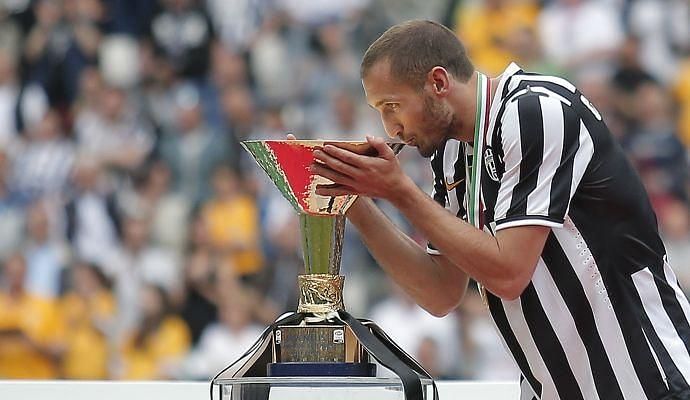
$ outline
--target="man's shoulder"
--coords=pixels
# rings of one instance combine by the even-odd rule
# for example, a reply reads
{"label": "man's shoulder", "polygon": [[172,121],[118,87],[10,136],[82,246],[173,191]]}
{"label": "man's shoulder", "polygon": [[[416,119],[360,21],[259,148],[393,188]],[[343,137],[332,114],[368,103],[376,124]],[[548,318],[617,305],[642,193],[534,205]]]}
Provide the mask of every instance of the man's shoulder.
{"label": "man's shoulder", "polygon": [[517,115],[522,117],[524,116],[540,114],[550,107],[559,109],[563,106],[571,107],[578,91],[574,85],[564,78],[557,76],[526,72],[520,70],[509,77],[504,87],[500,98],[499,110],[496,116],[498,121],[505,122],[507,118],[513,118]]}

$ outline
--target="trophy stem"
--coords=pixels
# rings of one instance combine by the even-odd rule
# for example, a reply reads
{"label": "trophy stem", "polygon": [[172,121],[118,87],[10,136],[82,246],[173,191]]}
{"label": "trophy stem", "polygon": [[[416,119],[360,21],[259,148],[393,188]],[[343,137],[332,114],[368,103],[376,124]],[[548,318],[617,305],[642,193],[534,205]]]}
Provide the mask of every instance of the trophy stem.
{"label": "trophy stem", "polygon": [[339,275],[345,226],[346,220],[344,215],[334,215],[330,216],[318,215],[311,215],[304,213],[300,213],[299,216],[303,255],[305,266],[305,274],[322,274]]}

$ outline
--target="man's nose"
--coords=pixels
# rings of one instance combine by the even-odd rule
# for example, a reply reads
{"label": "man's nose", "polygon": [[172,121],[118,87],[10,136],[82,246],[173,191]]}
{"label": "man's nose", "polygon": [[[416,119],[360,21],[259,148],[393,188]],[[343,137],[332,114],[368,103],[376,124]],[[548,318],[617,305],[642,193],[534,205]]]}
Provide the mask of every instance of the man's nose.
{"label": "man's nose", "polygon": [[401,137],[401,135],[403,131],[402,126],[398,123],[396,123],[388,121],[384,121],[384,131],[385,129],[387,135],[392,139],[397,139],[395,138]]}

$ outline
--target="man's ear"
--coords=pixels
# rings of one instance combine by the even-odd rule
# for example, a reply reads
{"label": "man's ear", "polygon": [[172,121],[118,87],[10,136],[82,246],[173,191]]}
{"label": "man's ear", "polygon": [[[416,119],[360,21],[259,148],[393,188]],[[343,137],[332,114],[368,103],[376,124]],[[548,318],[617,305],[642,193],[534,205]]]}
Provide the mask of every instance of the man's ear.
{"label": "man's ear", "polygon": [[434,94],[445,97],[448,93],[450,85],[450,75],[446,69],[440,66],[435,66],[428,72],[427,77],[427,81],[430,85],[432,90]]}

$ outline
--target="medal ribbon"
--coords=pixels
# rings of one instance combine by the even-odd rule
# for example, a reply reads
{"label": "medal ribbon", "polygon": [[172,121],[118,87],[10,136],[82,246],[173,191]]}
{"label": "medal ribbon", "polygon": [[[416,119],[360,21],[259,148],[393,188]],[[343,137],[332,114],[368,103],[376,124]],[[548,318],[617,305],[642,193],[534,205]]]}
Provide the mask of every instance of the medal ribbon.
{"label": "medal ribbon", "polygon": [[[490,81],[486,75],[478,72],[477,85],[477,100],[475,122],[474,139],[472,145],[473,156],[471,165],[466,179],[466,199],[468,214],[468,222],[483,231],[483,208],[481,190],[481,170],[484,146],[489,124],[489,116],[491,101]],[[488,307],[485,289],[477,280],[477,284],[483,303]],[[466,155],[470,146],[466,145]]]}
{"label": "medal ribbon", "polygon": [[474,138],[472,146],[473,155],[472,162],[466,182],[467,203],[468,215],[468,222],[483,231],[483,226],[481,192],[481,172],[482,158],[484,143],[489,124],[490,96],[490,81],[486,75],[478,72],[477,85],[477,101],[475,121]]}

